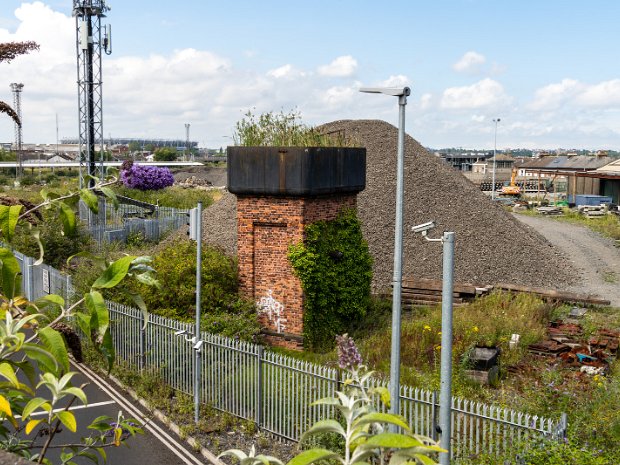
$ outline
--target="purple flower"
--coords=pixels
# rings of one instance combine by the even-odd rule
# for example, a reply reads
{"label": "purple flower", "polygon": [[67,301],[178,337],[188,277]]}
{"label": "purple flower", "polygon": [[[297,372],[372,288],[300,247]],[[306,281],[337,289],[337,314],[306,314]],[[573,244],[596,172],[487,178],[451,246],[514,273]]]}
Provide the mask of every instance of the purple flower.
{"label": "purple flower", "polygon": [[339,366],[343,369],[354,370],[358,368],[362,363],[362,358],[352,338],[350,338],[346,333],[341,336],[336,336],[338,359]]}
{"label": "purple flower", "polygon": [[127,163],[123,168],[121,172],[121,180],[126,187],[141,190],[158,190],[173,185],[174,181],[173,175],[168,168],[162,168],[151,166],[136,165],[132,163]]}

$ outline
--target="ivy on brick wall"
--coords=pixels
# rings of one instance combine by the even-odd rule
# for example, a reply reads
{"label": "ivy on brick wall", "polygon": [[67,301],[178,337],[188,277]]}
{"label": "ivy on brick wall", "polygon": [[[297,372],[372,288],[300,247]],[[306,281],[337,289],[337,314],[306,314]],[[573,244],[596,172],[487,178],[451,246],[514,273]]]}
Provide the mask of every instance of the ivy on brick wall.
{"label": "ivy on brick wall", "polygon": [[333,347],[335,336],[346,332],[349,324],[364,316],[369,303],[372,275],[372,259],[366,242],[363,238],[360,223],[354,210],[345,210],[336,219],[329,221],[321,221],[308,225],[305,230],[306,235],[303,243],[296,244],[290,247],[288,257],[295,273],[300,279],[305,296],[304,313],[304,343],[307,349],[319,351],[328,350]]}

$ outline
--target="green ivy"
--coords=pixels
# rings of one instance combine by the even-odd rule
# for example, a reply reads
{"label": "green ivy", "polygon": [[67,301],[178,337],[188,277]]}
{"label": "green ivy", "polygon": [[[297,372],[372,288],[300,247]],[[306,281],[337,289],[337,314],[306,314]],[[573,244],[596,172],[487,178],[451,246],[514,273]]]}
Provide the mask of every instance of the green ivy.
{"label": "green ivy", "polygon": [[364,317],[369,304],[372,275],[372,258],[369,252],[367,243],[363,238],[360,224],[354,210],[347,210],[331,221],[320,221],[307,226],[305,230],[305,241],[290,247],[288,257],[295,273],[300,279],[305,296],[304,317],[304,342],[307,348],[314,350],[328,350],[332,348],[335,336],[346,332],[350,324]]}

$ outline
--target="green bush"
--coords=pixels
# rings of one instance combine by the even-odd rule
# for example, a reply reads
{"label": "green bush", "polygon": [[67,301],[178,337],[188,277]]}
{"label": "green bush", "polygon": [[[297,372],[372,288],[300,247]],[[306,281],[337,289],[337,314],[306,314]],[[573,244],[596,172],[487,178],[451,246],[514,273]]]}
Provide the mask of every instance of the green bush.
{"label": "green bush", "polygon": [[[38,222],[34,227],[39,230],[41,242],[45,251],[44,260],[45,263],[59,269],[65,268],[67,259],[71,256],[83,250],[88,250],[91,245],[91,240],[89,235],[78,225],[75,234],[71,236],[63,234],[63,225],[55,211],[43,211],[43,220]],[[13,247],[20,252],[33,257],[39,257],[39,247],[36,241],[32,236],[30,230],[32,226],[23,224],[18,227],[17,233],[12,243]]]}
{"label": "green bush", "polygon": [[303,243],[290,246],[289,259],[296,274],[300,279],[306,297],[304,312],[304,341],[308,348],[321,351],[331,349],[336,335],[347,332],[350,324],[362,318],[365,314],[370,302],[370,289],[372,277],[372,258],[362,234],[361,225],[354,211],[349,210],[344,212],[332,221],[320,221],[306,227],[306,237]]}
{"label": "green bush", "polygon": [[[127,305],[135,305],[127,295],[128,291],[141,295],[150,313],[191,323],[195,319],[196,251],[196,243],[188,240],[174,242],[161,246],[153,256],[152,266],[157,272],[157,277],[161,285],[159,289],[141,284],[135,285],[130,289],[119,287],[108,291],[104,290],[104,298]],[[258,333],[260,328],[254,303],[238,297],[238,278],[236,261],[214,248],[203,245],[202,254],[201,325],[203,330],[230,337],[237,337],[244,340],[252,340]],[[82,261],[75,273],[75,286],[79,289],[87,287],[96,275],[96,268],[91,263]]]}

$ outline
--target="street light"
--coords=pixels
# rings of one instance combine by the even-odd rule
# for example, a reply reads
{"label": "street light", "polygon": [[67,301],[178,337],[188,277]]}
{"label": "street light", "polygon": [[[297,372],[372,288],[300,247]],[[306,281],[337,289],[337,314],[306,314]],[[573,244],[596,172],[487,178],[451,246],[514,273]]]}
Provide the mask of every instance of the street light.
{"label": "street light", "polygon": [[497,129],[498,123],[502,120],[499,118],[497,118],[492,120],[495,124],[495,131],[494,144],[493,159],[492,180],[492,199],[495,199],[495,183],[496,161],[496,156],[497,134]]}
{"label": "street light", "polygon": [[393,278],[392,332],[391,346],[390,381],[390,392],[391,402],[390,413],[399,414],[400,386],[400,350],[401,328],[401,304],[402,270],[403,219],[404,164],[404,144],[405,108],[410,91],[410,87],[401,87],[399,88],[360,88],[359,91],[365,93],[375,93],[398,97],[399,111],[399,125],[397,159],[396,213],[395,226],[394,265]]}

